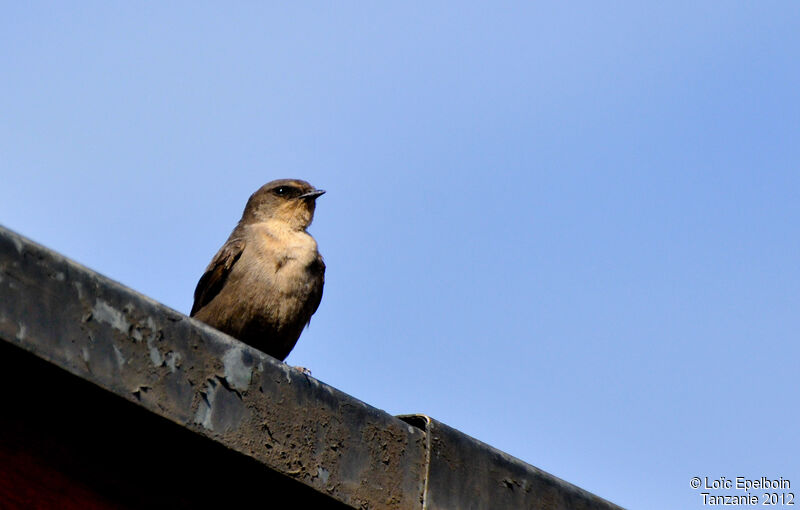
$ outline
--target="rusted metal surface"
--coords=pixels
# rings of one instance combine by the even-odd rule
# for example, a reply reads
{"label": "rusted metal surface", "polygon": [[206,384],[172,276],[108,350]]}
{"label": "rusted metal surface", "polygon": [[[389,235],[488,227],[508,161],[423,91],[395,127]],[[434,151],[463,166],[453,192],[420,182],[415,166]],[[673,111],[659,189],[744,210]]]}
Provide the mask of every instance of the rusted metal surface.
{"label": "rusted metal surface", "polygon": [[425,510],[462,509],[596,510],[623,510],[618,506],[609,502],[460,432],[436,420],[424,415],[408,415],[401,418],[426,432],[429,456],[427,481],[423,498]]}
{"label": "rusted metal surface", "polygon": [[345,394],[207,326],[120,285],[10,231],[0,228],[0,337],[157,414],[257,460],[276,471],[356,508],[420,509],[425,473],[425,432]]}
{"label": "rusted metal surface", "polygon": [[[616,510],[621,508],[421,414],[395,418],[331,387],[205,325],[118,284],[0,226],[0,338],[216,443],[254,460],[284,480],[284,476],[352,507],[376,509],[481,509]],[[14,384],[25,386],[26,382],[19,374]],[[209,469],[226,469],[216,464]],[[37,399],[37,406],[49,405]]]}

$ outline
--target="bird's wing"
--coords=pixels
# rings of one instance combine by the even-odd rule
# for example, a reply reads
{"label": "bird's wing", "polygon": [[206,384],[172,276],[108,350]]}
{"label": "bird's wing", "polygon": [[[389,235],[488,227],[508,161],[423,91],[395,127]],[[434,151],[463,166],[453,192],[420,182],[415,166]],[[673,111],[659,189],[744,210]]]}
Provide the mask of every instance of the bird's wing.
{"label": "bird's wing", "polygon": [[309,312],[308,315],[309,319],[306,326],[310,323],[311,317],[317,310],[322,298],[324,285],[324,275],[326,267],[323,259],[321,255],[318,255],[314,263],[313,271],[318,272],[320,275],[321,281],[319,285],[315,286],[305,306]]}
{"label": "bird's wing", "polygon": [[194,295],[194,303],[190,315],[192,316],[213,299],[220,291],[224,285],[234,265],[244,251],[245,243],[244,239],[232,237],[223,246],[215,256],[200,279],[196,288]]}

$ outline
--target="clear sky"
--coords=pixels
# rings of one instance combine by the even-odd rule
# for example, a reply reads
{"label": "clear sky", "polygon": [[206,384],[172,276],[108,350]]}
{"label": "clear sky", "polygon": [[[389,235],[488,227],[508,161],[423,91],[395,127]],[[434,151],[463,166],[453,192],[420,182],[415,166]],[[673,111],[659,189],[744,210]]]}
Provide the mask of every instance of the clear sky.
{"label": "clear sky", "polygon": [[800,278],[800,1],[486,3],[245,2],[4,2],[0,23],[0,223],[187,314],[197,280],[238,219],[250,193],[274,178],[300,177],[325,190],[311,228],[328,265],[324,301],[287,362],[309,367],[317,378],[392,414],[423,412],[600,496],[634,509],[703,508],[700,493],[689,486],[691,477],[784,477],[800,497],[799,385]]}

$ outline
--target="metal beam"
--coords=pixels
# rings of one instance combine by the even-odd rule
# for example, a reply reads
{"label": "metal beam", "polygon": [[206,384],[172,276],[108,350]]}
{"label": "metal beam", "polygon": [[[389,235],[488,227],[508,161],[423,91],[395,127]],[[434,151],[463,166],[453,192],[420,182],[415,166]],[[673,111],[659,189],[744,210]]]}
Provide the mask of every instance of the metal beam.
{"label": "metal beam", "polygon": [[16,234],[4,229],[0,230],[0,337],[155,413],[263,463],[281,473],[354,507],[405,509],[419,507],[424,483],[425,433],[405,423],[201,323],[156,302]]}
{"label": "metal beam", "polygon": [[125,287],[15,233],[0,227],[0,338],[214,442],[252,458],[272,470],[353,507],[381,509],[516,508],[559,510],[609,510],[621,508],[421,414],[396,418],[366,404],[228,336]]}

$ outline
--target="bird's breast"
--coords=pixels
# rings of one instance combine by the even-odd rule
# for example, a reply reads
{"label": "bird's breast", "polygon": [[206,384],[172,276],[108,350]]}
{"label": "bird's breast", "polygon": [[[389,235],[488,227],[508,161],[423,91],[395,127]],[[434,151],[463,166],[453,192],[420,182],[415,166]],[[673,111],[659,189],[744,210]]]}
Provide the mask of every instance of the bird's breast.
{"label": "bird's breast", "polygon": [[316,265],[319,255],[316,241],[307,233],[303,231],[287,231],[280,229],[269,229],[260,233],[256,246],[259,253],[258,257],[263,263],[260,268],[265,274],[260,275],[260,279],[285,299],[295,297],[302,298],[308,291],[307,286],[314,283],[315,275],[308,269]]}

